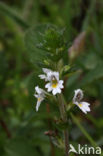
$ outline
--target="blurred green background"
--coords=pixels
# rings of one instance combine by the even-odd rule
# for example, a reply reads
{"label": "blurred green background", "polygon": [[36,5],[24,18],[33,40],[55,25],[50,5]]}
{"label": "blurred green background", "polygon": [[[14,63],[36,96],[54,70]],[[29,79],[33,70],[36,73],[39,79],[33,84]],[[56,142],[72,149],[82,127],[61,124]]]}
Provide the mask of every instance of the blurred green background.
{"label": "blurred green background", "polygon": [[[85,91],[85,100],[91,103],[91,111],[88,115],[84,115],[76,106],[74,112],[79,122],[84,128],[82,129],[80,125],[76,125],[75,122],[70,121],[70,142],[73,144],[90,144],[95,141],[97,145],[102,147],[103,143],[103,0],[29,0],[1,0],[0,3],[0,156],[49,156],[63,156],[63,151],[52,144],[52,140],[55,144],[55,139],[45,135],[45,131],[61,129],[58,127],[53,126],[52,119],[57,119],[58,113],[58,108],[54,105],[50,105],[51,112],[50,115],[50,119],[47,111],[46,104],[42,104],[38,113],[35,112],[36,99],[33,96],[35,86],[38,82],[38,77],[35,77],[36,68],[28,56],[30,52],[26,48],[25,41],[25,33],[32,27],[34,27],[38,24],[49,23],[57,25],[60,28],[65,28],[66,32],[65,37],[69,45],[67,53],[68,55],[68,62],[80,70],[68,79],[67,78],[65,95],[68,103],[72,96],[75,88],[80,87]],[[69,48],[74,47],[74,51]],[[94,141],[90,141],[92,137]]]}

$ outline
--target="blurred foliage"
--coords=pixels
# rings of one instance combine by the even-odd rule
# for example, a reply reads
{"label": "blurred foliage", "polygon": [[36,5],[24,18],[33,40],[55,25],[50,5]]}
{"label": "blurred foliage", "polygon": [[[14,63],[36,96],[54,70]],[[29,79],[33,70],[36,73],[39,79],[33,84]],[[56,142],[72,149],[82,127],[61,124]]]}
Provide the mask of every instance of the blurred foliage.
{"label": "blurred foliage", "polygon": [[[53,54],[51,56],[51,50],[56,48],[57,56],[64,58],[64,63],[72,66],[73,75],[68,75],[65,81],[66,87],[64,94],[68,103],[72,98],[74,89],[81,87],[85,92],[87,101],[91,103],[91,114],[84,116],[82,112],[75,107],[73,111],[76,117],[73,123],[68,111],[68,116],[70,119],[70,142],[75,145],[79,144],[94,144],[94,140],[97,145],[102,146],[103,144],[103,70],[103,5],[103,0],[83,0],[66,0],[62,1],[56,0],[49,0],[45,1],[39,0],[22,0],[24,1],[16,0],[4,0],[0,2],[0,20],[1,18],[0,27],[0,156],[25,156],[23,155],[37,156],[41,155],[46,156],[54,156],[63,155],[63,151],[52,144],[56,144],[56,140],[44,134],[47,130],[58,131],[58,129],[62,129],[64,125],[58,120],[59,113],[56,105],[50,101],[50,113],[47,112],[47,106],[45,102],[42,104],[38,113],[35,112],[36,99],[33,97],[35,84],[42,84],[36,75],[39,71],[38,66],[48,67],[48,63],[52,65],[50,60],[46,60],[47,56],[55,61],[58,61],[58,57],[53,59]],[[77,43],[79,47],[73,49],[73,54],[75,56],[72,60],[69,53],[70,47],[76,47]],[[78,36],[85,31],[86,35],[81,39]],[[60,139],[61,133],[57,135],[59,142],[62,144]],[[81,44],[81,40],[85,39],[85,43]],[[78,125],[78,120],[82,124]],[[78,72],[74,71],[78,68]],[[51,24],[46,24],[44,23],[53,23]],[[76,38],[78,42],[75,42]],[[48,43],[50,47],[47,47]],[[56,120],[58,124],[55,124]]]}

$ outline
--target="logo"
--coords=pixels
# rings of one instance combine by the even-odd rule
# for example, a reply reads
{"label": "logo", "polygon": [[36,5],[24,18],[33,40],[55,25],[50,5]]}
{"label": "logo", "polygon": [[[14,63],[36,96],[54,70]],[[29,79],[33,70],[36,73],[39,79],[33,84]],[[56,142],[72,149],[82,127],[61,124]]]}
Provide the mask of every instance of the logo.
{"label": "logo", "polygon": [[75,149],[75,148],[71,143],[70,145],[70,149],[68,153],[72,153],[71,152],[78,154],[99,154],[100,156],[101,152],[101,148],[99,147],[93,148],[95,147],[90,147],[86,145],[82,146],[79,144],[78,145],[77,149]]}

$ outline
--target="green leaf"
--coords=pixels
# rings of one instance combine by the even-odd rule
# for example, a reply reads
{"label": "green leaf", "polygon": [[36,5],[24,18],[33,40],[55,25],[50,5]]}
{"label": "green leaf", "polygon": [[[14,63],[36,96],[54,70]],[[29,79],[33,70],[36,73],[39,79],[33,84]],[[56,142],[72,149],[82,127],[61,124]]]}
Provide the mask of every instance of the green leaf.
{"label": "green leaf", "polygon": [[11,18],[21,26],[24,28],[28,28],[29,26],[30,25],[25,22],[27,21],[24,21],[22,17],[16,13],[13,9],[10,8],[12,7],[10,7],[5,4],[1,2],[0,3],[0,11],[2,14]]}
{"label": "green leaf", "polygon": [[42,59],[45,58],[45,54],[43,50],[37,48],[37,45],[41,43],[42,45],[43,38],[43,34],[41,33],[45,32],[45,25],[43,26],[39,25],[41,26],[36,26],[35,28],[28,30],[26,34],[24,40],[25,38],[25,44],[27,48],[27,53],[29,58],[31,62],[35,65],[35,63],[40,64]]}
{"label": "green leaf", "polygon": [[92,82],[103,77],[103,63],[101,63],[95,67],[96,68],[92,70],[87,73],[84,77],[80,84],[80,86],[83,86]]}
{"label": "green leaf", "polygon": [[5,148],[5,152],[6,152],[5,156],[29,156],[27,155],[34,156],[34,155],[38,156],[38,153],[34,147],[29,143],[28,139],[20,138],[15,138],[17,139],[13,139],[9,141],[8,142]]}

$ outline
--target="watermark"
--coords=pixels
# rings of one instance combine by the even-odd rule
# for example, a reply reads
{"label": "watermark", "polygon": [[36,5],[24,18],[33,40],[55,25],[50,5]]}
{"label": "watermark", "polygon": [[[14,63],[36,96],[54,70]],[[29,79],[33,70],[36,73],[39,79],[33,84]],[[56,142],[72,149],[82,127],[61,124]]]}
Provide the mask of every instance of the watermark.
{"label": "watermark", "polygon": [[71,144],[70,143],[70,148],[69,153],[74,152],[72,153],[83,154],[99,154],[100,156],[101,152],[101,148],[99,146],[94,148],[95,147],[90,147],[86,145],[82,146],[79,144],[78,145],[76,150],[75,147]]}

